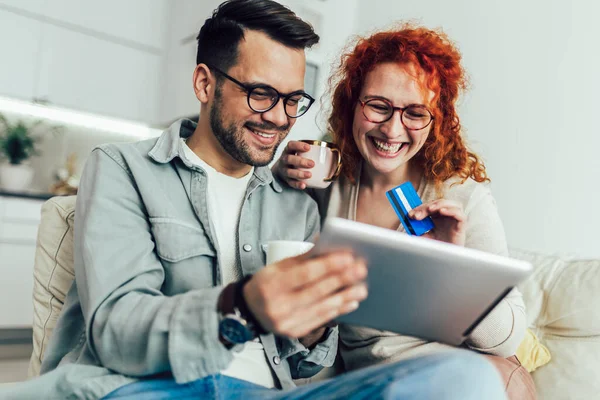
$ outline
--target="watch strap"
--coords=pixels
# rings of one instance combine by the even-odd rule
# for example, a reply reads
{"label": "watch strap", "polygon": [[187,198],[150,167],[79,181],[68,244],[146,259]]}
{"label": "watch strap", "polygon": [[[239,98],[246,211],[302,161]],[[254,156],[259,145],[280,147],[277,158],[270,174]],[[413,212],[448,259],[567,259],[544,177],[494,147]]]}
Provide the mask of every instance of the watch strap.
{"label": "watch strap", "polygon": [[252,277],[252,275],[246,275],[242,280],[237,283],[235,293],[234,305],[239,311],[241,315],[248,323],[250,328],[255,332],[256,336],[267,333],[267,332],[258,321],[248,307],[247,303],[243,294],[243,290],[246,284]]}
{"label": "watch strap", "polygon": [[[252,277],[252,275],[247,275],[242,280],[228,284],[221,292],[218,300],[217,307],[218,312],[223,316],[230,314],[237,315],[244,319],[248,327],[256,337],[267,332],[257,320],[249,309],[244,297],[243,292],[244,286]],[[223,338],[220,339],[223,343]]]}

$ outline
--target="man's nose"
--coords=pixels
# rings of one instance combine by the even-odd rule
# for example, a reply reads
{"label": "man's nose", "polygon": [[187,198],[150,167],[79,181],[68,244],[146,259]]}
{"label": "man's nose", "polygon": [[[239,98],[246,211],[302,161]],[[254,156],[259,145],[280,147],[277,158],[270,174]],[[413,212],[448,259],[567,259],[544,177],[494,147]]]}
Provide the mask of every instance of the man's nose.
{"label": "man's nose", "polygon": [[289,122],[288,121],[288,117],[285,112],[284,103],[284,99],[280,99],[277,103],[273,108],[266,112],[262,114],[263,120],[270,122],[279,127],[287,126]]}

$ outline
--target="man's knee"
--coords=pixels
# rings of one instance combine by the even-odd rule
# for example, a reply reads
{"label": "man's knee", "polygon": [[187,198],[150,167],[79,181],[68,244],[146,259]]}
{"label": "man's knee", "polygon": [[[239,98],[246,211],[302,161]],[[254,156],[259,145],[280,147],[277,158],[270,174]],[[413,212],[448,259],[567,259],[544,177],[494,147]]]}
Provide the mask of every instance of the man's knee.
{"label": "man's knee", "polygon": [[[498,400],[505,399],[504,388],[500,377],[495,367],[482,356],[470,351],[453,351],[424,357],[410,361],[409,365],[400,362],[395,370],[395,382],[388,390],[389,399],[402,398],[468,399],[479,399]],[[418,393],[420,397],[409,397]]]}
{"label": "man's knee", "polygon": [[441,398],[469,398],[501,399],[505,399],[505,391],[499,374],[495,367],[481,355],[471,351],[456,351],[444,354],[439,364],[438,373],[434,375],[432,381],[438,383],[438,388],[443,390],[438,393],[453,394],[453,397],[438,397]]}

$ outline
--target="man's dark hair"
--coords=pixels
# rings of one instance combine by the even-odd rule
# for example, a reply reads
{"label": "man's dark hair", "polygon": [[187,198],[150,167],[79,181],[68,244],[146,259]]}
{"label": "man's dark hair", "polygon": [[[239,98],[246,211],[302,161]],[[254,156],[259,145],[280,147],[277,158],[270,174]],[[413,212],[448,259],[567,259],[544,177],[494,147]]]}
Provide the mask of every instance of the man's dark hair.
{"label": "man's dark hair", "polygon": [[299,49],[309,48],[319,42],[319,37],[314,31],[311,25],[301,19],[288,8],[272,0],[229,0],[222,3],[205,22],[198,35],[198,48],[196,62],[212,65],[227,72],[237,62],[238,54],[238,44],[244,37],[244,29],[260,31],[264,33],[274,40],[290,48]]}

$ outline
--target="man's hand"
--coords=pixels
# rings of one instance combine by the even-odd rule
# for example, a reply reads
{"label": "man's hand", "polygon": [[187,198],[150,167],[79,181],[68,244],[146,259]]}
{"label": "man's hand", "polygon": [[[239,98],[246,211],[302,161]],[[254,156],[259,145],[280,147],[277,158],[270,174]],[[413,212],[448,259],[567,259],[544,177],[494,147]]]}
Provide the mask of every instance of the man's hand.
{"label": "man's hand", "polygon": [[310,253],[286,259],[264,268],[254,275],[244,287],[243,294],[249,309],[260,324],[268,331],[283,336],[301,338],[310,334],[306,339],[307,344],[318,335],[318,330],[333,319],[356,309],[359,302],[367,297],[367,288],[363,282],[367,275],[367,268],[364,260],[358,259],[346,252],[337,252],[312,258]]}

